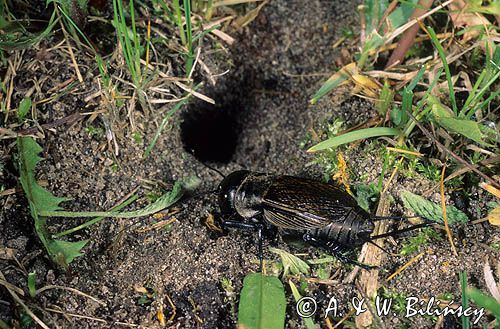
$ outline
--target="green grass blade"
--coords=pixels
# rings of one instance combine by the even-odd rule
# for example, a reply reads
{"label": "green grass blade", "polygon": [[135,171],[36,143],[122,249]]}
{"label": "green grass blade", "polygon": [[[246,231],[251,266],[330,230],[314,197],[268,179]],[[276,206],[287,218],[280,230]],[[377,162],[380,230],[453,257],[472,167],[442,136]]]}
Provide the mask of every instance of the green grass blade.
{"label": "green grass blade", "polygon": [[409,91],[413,91],[422,78],[426,70],[427,69],[425,65],[422,65],[422,66],[418,72],[417,73],[417,74],[408,86],[407,88]]}
{"label": "green grass blade", "polygon": [[[467,283],[467,272],[463,271],[459,273],[459,274],[461,289],[462,295],[461,293],[462,309],[464,310],[468,308],[468,298],[466,293]],[[462,329],[470,329],[470,319],[467,317],[462,315],[461,317],[462,325]]]}
{"label": "green grass blade", "polygon": [[30,272],[29,274],[28,272],[27,284],[29,293],[32,298],[34,298],[36,295],[36,273],[34,272]]}
{"label": "green grass blade", "polygon": [[446,55],[444,50],[438,39],[436,34],[432,27],[427,27],[431,40],[437,51],[442,62],[445,71],[448,84],[449,91],[452,108],[455,114],[458,115],[458,110],[453,87],[453,83],[449,66],[446,59]]}
{"label": "green grass blade", "polygon": [[156,143],[163,130],[166,126],[171,117],[184,105],[188,102],[189,98],[189,95],[187,95],[177,103],[175,105],[171,110],[169,110],[163,119],[154,136],[152,140],[146,149],[144,154],[144,158],[147,158],[150,154]]}
{"label": "green grass blade", "polygon": [[[416,120],[418,120],[423,117],[424,114],[425,116],[425,111],[421,112],[420,111],[426,103],[429,96],[442,75],[443,69],[444,68],[440,68],[437,72],[433,80],[427,89],[424,95],[421,100],[417,103],[417,107],[414,111],[414,116]],[[406,129],[404,131],[404,137],[408,137],[413,130],[416,124],[414,120],[415,119],[413,119],[408,122]]]}
{"label": "green grass blade", "polygon": [[187,46],[187,42],[183,23],[182,18],[182,16],[179,1],[181,0],[173,0],[172,4],[174,8],[176,20],[177,25],[179,30],[179,34],[181,39],[181,43],[185,46]]}
{"label": "green grass blade", "polygon": [[472,300],[477,305],[490,311],[496,318],[498,323],[500,320],[500,303],[493,298],[483,293],[477,289],[473,288],[467,288],[466,293],[467,297]]}
{"label": "green grass blade", "polygon": [[247,275],[244,280],[238,310],[238,328],[253,329],[283,329],[285,324],[286,299],[285,298],[284,288],[281,282],[278,278],[271,276],[266,276],[261,273],[253,273]]}
{"label": "green grass blade", "polygon": [[140,44],[139,37],[137,33],[136,26],[135,15],[134,2],[133,0],[129,0],[129,9],[131,21],[131,25],[133,42],[133,57],[135,66],[135,70],[138,75],[138,77],[137,78],[139,82],[141,79],[140,75],[141,75],[140,51]]}
{"label": "green grass blade", "polygon": [[500,71],[489,80],[487,82],[481,89],[474,97],[471,103],[471,110],[466,114],[466,118],[471,118],[476,112],[476,104],[483,96],[486,92],[490,90],[490,86],[500,77]]}
{"label": "green grass blade", "polygon": [[333,137],[314,146],[307,150],[307,152],[314,152],[338,146],[344,144],[352,142],[357,140],[375,137],[386,136],[393,136],[398,135],[402,132],[398,129],[394,128],[379,127],[374,128],[370,128],[362,129],[350,132],[337,136]]}
{"label": "green grass blade", "polygon": [[498,90],[497,90],[493,93],[484,101],[475,109],[473,107],[472,112],[472,113],[476,113],[477,111],[481,110],[493,100],[497,98],[500,94],[500,89]]}
{"label": "green grass blade", "polygon": [[[294,283],[290,280],[289,281],[289,285],[290,287],[296,303],[300,302],[299,301],[302,297],[300,293]],[[309,329],[315,329],[317,328],[315,324],[311,318],[309,317],[307,318],[302,318],[303,321],[306,328]]]}
{"label": "green grass blade", "polygon": [[191,0],[183,0],[184,6],[185,17],[186,25],[186,39],[187,43],[186,45],[188,53],[187,52],[186,63],[186,76],[189,76],[191,72],[192,66],[194,61],[193,44],[192,30],[191,21]]}

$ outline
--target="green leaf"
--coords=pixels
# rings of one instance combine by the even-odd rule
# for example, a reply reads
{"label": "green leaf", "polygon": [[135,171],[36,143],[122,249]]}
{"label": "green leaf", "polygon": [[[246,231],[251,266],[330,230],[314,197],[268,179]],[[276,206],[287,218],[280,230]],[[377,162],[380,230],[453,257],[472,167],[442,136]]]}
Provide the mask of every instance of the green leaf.
{"label": "green leaf", "polygon": [[359,206],[363,209],[368,212],[370,212],[370,205],[378,198],[379,194],[379,192],[376,185],[374,184],[365,185],[367,184],[362,184],[356,187],[356,200]]}
{"label": "green leaf", "polygon": [[454,132],[464,136],[478,143],[483,144],[482,136],[480,128],[480,124],[474,121],[465,119],[449,118],[443,118],[437,117],[436,120],[442,127],[452,132]]}
{"label": "green leaf", "polygon": [[171,206],[181,198],[186,190],[194,188],[199,183],[199,179],[195,177],[191,177],[183,181],[177,181],[174,185],[171,191],[166,193],[161,196],[154,202],[138,210],[122,212],[113,211],[95,212],[82,212],[60,211],[40,211],[40,214],[47,217],[67,217],[71,218],[84,217],[100,217],[125,218],[133,218],[147,216],[151,215]]}
{"label": "green leaf", "polygon": [[391,28],[390,32],[394,31],[395,29],[408,22],[412,14],[417,6],[417,0],[411,0],[407,1],[401,2],[399,6],[387,17],[389,22],[391,23]]}
{"label": "green leaf", "polygon": [[59,203],[69,199],[56,197],[39,185],[36,181],[34,172],[37,164],[41,159],[38,155],[43,149],[30,137],[20,137],[17,139],[18,157],[18,166],[20,174],[21,185],[28,200],[31,214],[34,220],[34,224],[36,233],[52,259],[55,260],[56,255],[52,253],[49,245],[50,241],[46,233],[46,220],[39,215],[40,211],[55,211],[61,209]]}
{"label": "green leaf", "polygon": [[439,125],[448,130],[452,132],[460,134],[472,140],[482,144],[484,143],[482,140],[481,125],[474,121],[466,119],[456,117],[451,110],[444,106],[435,96],[429,95],[427,102],[434,119]]}
{"label": "green leaf", "polygon": [[309,265],[296,256],[285,251],[277,248],[269,247],[269,251],[278,254],[281,258],[284,270],[283,271],[283,277],[286,277],[290,272],[292,275],[301,274],[308,274],[310,269]]}
{"label": "green leaf", "polygon": [[[37,164],[41,159],[38,155],[43,149],[30,137],[21,137],[17,138],[18,158],[21,184],[28,200],[31,214],[34,220],[35,231],[40,239],[52,260],[66,268],[75,258],[81,255],[80,251],[88,241],[71,242],[60,240],[52,240],[47,232],[46,223],[46,217],[104,217],[113,217],[132,218],[146,216],[160,211],[170,206],[181,198],[186,189],[193,189],[199,184],[200,180],[195,177],[189,178],[175,183],[172,191],[166,193],[160,197],[153,203],[141,209],[127,212],[110,211],[106,212],[77,212],[61,211],[60,203],[70,199],[56,197],[37,183],[35,177],[35,168]],[[81,226],[71,230],[84,228]],[[85,223],[84,227],[89,226]]]}
{"label": "green leaf", "polygon": [[500,303],[493,298],[483,293],[477,289],[473,288],[466,288],[466,295],[469,299],[473,300],[475,304],[490,311],[496,318],[498,323],[500,320]]}
{"label": "green leaf", "polygon": [[384,85],[380,93],[379,99],[375,104],[376,107],[379,113],[382,117],[386,115],[387,111],[392,104],[393,104],[394,94],[392,88],[388,82],[389,81],[385,81]]}
{"label": "green leaf", "polygon": [[31,272],[29,273],[28,274],[28,278],[27,282],[29,293],[32,298],[34,298],[36,294],[36,272]]}
{"label": "green leaf", "polygon": [[265,276],[260,273],[253,273],[247,275],[244,280],[238,310],[238,329],[279,329],[284,328],[285,322],[286,301],[285,297],[284,288],[281,282],[278,278],[270,276]]}
{"label": "green leaf", "polygon": [[350,132],[330,138],[314,146],[307,150],[307,152],[314,152],[334,147],[361,139],[364,139],[374,137],[395,135],[399,135],[401,132],[399,129],[382,127],[378,127],[374,128],[370,128],[362,129]]}
{"label": "green leaf", "polygon": [[18,118],[21,122],[22,121],[30,110],[32,105],[32,102],[30,97],[25,97],[20,103],[17,113]]}
{"label": "green leaf", "polygon": [[67,198],[62,198],[56,197],[37,183],[34,172],[37,164],[41,159],[38,155],[43,149],[30,137],[18,137],[17,142],[19,157],[20,178],[21,184],[30,204],[31,212],[35,211],[38,213],[41,211],[53,211],[61,209],[58,204],[69,199]]}
{"label": "green leaf", "polygon": [[55,261],[60,265],[65,268],[77,257],[84,255],[79,251],[87,244],[88,240],[79,241],[75,242],[71,242],[62,240],[51,240],[49,243],[49,252],[54,255]]}
{"label": "green leaf", "polygon": [[[294,283],[290,280],[289,281],[289,285],[292,291],[292,293],[297,304],[299,301],[302,297]],[[309,329],[316,329],[316,326],[313,321],[310,317],[306,318],[302,318],[303,321],[306,328]]]}
{"label": "green leaf", "polygon": [[[441,206],[430,201],[418,195],[412,193],[408,191],[403,191],[400,196],[403,202],[405,207],[411,210],[420,216],[429,220],[440,223],[444,222]],[[467,223],[469,219],[466,214],[461,211],[453,206],[447,206],[446,208],[448,220],[449,225],[451,225]]]}

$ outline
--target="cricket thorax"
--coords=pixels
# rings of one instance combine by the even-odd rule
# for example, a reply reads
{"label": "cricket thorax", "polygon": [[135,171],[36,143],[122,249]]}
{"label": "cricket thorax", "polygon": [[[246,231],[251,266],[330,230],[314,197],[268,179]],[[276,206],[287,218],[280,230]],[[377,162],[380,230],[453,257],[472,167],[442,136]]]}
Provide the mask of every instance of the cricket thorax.
{"label": "cricket thorax", "polygon": [[234,207],[238,214],[244,218],[248,219],[257,217],[262,215],[262,203],[265,193],[272,182],[272,175],[256,173],[252,173],[245,179],[236,192],[234,198]]}

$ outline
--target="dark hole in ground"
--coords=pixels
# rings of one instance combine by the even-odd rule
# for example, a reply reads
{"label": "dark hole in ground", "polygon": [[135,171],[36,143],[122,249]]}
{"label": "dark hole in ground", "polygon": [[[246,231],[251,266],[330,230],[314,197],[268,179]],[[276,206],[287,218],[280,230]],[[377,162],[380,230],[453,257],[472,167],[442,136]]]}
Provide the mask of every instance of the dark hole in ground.
{"label": "dark hole in ground", "polygon": [[232,101],[231,103],[217,106],[208,104],[193,104],[191,109],[183,113],[181,127],[181,139],[185,150],[194,155],[200,162],[208,162],[227,163],[231,160],[237,144],[238,134],[236,113],[240,107]]}

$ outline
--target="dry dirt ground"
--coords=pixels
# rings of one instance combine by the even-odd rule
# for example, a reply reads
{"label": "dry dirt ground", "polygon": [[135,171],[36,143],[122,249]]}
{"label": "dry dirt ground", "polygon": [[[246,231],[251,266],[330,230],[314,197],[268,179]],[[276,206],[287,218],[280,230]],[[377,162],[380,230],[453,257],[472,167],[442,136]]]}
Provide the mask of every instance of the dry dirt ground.
{"label": "dry dirt ground", "polygon": [[[88,125],[104,130],[104,122],[99,118],[90,124],[85,120],[51,130],[39,142],[44,148],[44,161],[38,166],[37,175],[55,195],[73,198],[64,207],[75,210],[107,210],[137,187],[143,196],[147,193],[148,182],[162,181],[169,185],[179,178],[197,175],[202,181],[199,191],[209,191],[217,186],[221,176],[204,166],[183,148],[183,142],[191,148],[201,145],[198,154],[208,160],[231,160],[214,166],[225,174],[241,168],[322,179],[323,169],[311,163],[314,158],[299,147],[312,127],[319,132],[329,119],[342,118],[350,126],[365,122],[376,114],[369,102],[355,97],[348,98],[347,90],[341,90],[311,108],[307,101],[330,73],[342,54],[331,46],[341,37],[341,27],[358,27],[356,5],[349,1],[300,1],[274,0],[265,6],[256,20],[240,33],[231,52],[216,60],[207,53],[205,59],[213,73],[230,72],[217,78],[217,85],[200,90],[217,101],[215,108],[196,100],[176,114],[147,160],[141,156],[166,111],[137,112],[134,119],[143,138],[136,142],[126,121],[121,128],[119,155],[115,159],[109,151],[104,134],[89,136]],[[52,289],[40,294],[29,303],[51,328],[111,328],[126,327],[125,323],[151,328],[160,327],[156,313],[162,306],[169,325],[181,328],[234,328],[236,323],[235,304],[245,275],[257,270],[255,236],[235,231],[219,238],[202,224],[209,211],[218,209],[214,195],[184,199],[175,206],[180,210],[169,230],[144,230],[154,222],[153,217],[130,220],[106,220],[74,235],[72,239],[89,239],[83,255],[72,263],[68,272],[60,271],[49,261],[33,231],[26,200],[20,192],[0,199],[0,246],[14,249],[26,272],[36,271],[37,287],[51,284],[78,289],[104,302],[104,306],[71,291]],[[485,289],[482,269],[485,259],[496,265],[499,252],[489,247],[498,233],[486,223],[462,227],[454,231],[459,257],[453,256],[445,239],[431,242],[428,253],[387,286],[395,291],[424,298],[450,293],[459,298],[458,271],[467,270],[471,285]],[[53,78],[40,92],[45,92],[75,75],[68,58],[44,52],[59,41],[51,39],[23,53],[14,98],[19,101],[34,79],[42,80],[46,74]],[[39,110],[39,123],[49,123],[76,112],[85,112],[95,109],[84,100],[96,91],[93,66],[82,56],[80,65],[86,86]],[[310,283],[309,290],[324,308],[329,297],[336,296],[345,313],[349,299],[357,294],[355,285],[341,282],[350,274],[351,267],[339,265],[334,286]],[[348,163],[356,178],[363,175],[365,182],[376,181],[382,166],[381,160],[363,151],[365,144],[361,143],[348,152]],[[410,179],[401,177],[392,184],[391,193],[396,197],[394,212],[401,211],[400,190],[407,189],[420,194],[432,184],[420,178]],[[14,144],[8,140],[2,142],[6,170],[1,178],[8,187],[18,186],[12,155]],[[14,261],[0,260],[0,270],[12,284],[25,288],[25,277]],[[0,290],[0,315],[5,321],[19,313],[3,286]],[[387,276],[410,259],[413,255],[386,258],[382,266]],[[287,328],[302,328],[288,289]],[[416,317],[405,321],[410,328],[434,327],[430,318]],[[484,213],[481,190],[471,197],[471,214]],[[49,229],[60,230],[74,226],[75,220],[51,219]],[[137,287],[146,287],[152,292],[151,303],[141,304],[143,294]],[[403,324],[402,320],[393,317],[383,320],[388,329]],[[235,288],[233,293],[226,292],[220,283],[228,278]],[[447,318],[446,324],[450,329],[459,326],[457,319]],[[310,248],[306,258],[318,257],[318,251]],[[319,313],[314,320],[324,328],[324,320]],[[265,251],[265,258],[276,259],[276,255]],[[284,242],[275,242],[281,248],[289,250]]]}

